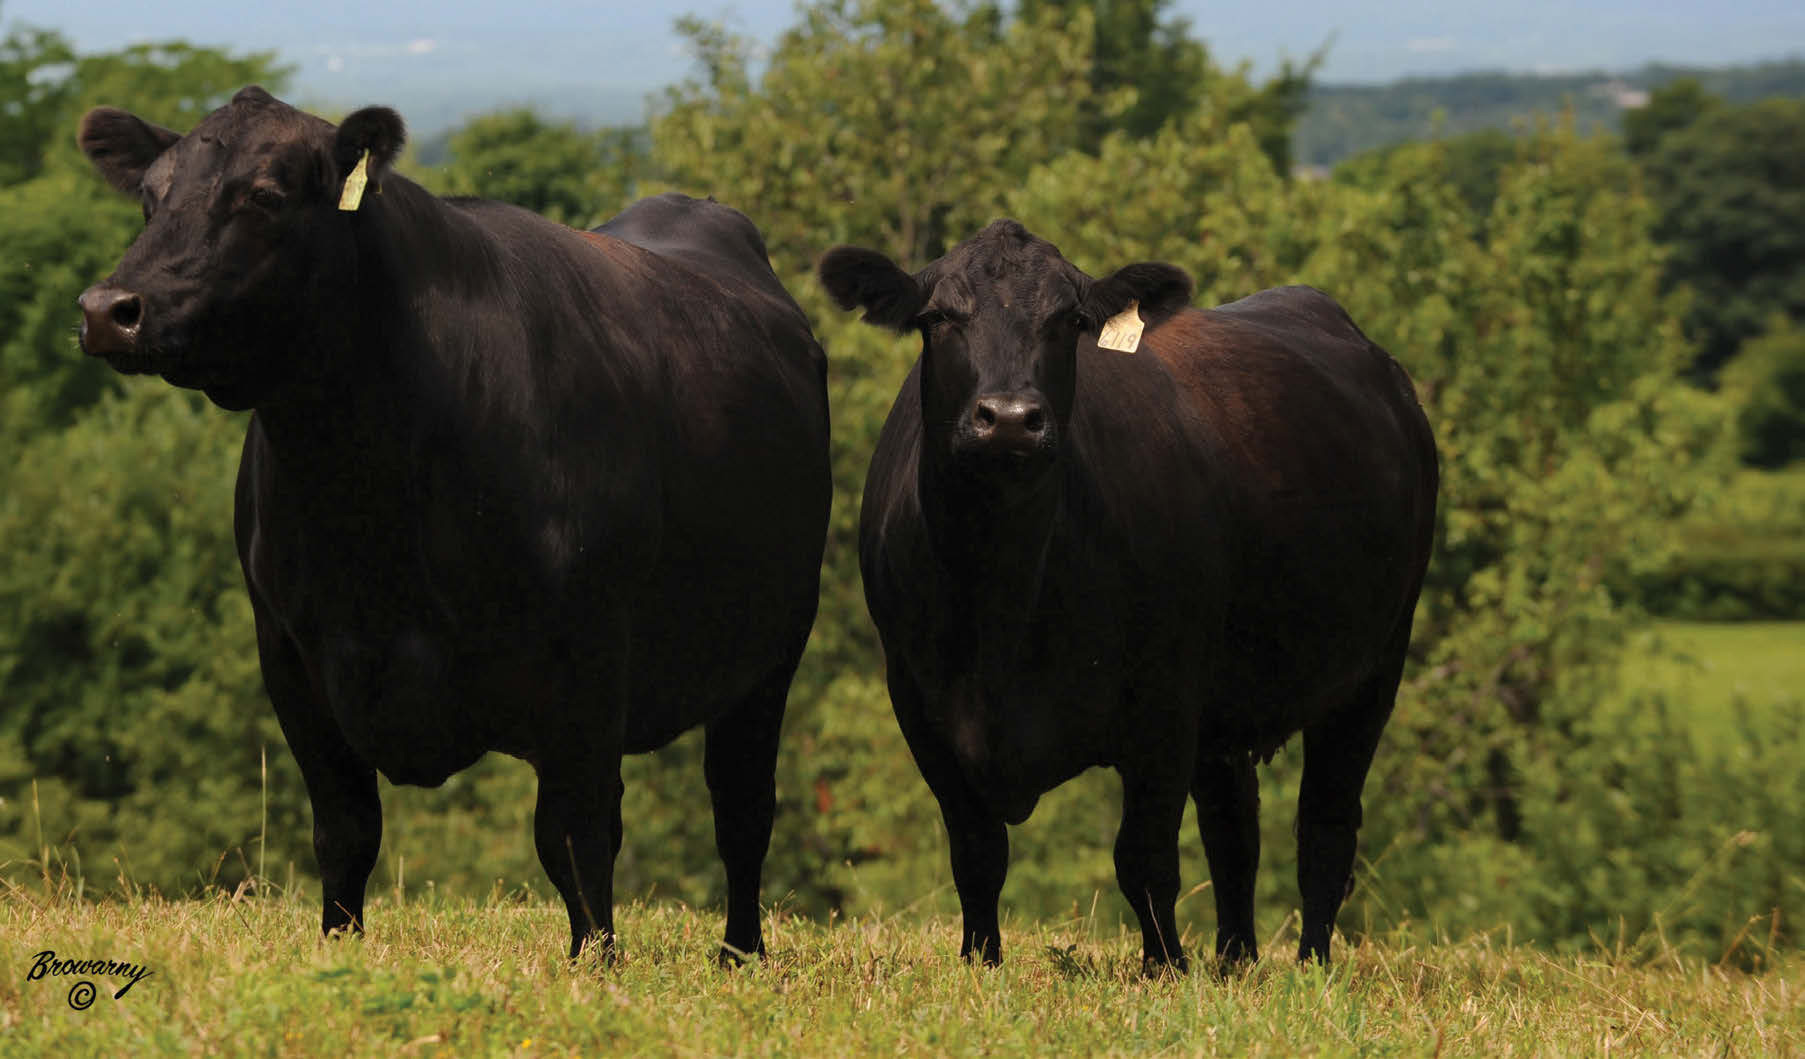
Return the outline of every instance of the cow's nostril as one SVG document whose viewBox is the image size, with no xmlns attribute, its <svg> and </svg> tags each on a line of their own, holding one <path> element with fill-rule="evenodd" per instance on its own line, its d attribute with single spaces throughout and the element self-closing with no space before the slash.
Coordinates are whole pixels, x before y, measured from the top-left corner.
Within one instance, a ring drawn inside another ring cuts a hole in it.
<svg viewBox="0 0 1805 1059">
<path fill-rule="evenodd" d="M 111 319 L 122 329 L 129 329 L 137 326 L 142 318 L 142 301 L 137 295 L 127 295 L 114 303 L 110 310 Z"/>
<path fill-rule="evenodd" d="M 981 427 L 994 427 L 997 418 L 995 408 L 987 403 L 980 403 L 977 407 L 974 418 Z"/>
<path fill-rule="evenodd" d="M 1025 430 L 1031 434 L 1040 434 L 1044 427 L 1044 413 L 1039 407 L 1033 407 L 1026 413 L 1023 423 Z"/>
</svg>

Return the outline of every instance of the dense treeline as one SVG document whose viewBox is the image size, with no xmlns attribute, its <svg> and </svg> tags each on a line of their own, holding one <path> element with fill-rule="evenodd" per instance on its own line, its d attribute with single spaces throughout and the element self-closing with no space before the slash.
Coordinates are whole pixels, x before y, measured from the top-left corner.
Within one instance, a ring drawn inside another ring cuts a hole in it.
<svg viewBox="0 0 1805 1059">
<path fill-rule="evenodd" d="M 571 224 L 593 224 L 636 196 L 669 187 L 716 196 L 751 215 L 829 353 L 836 489 L 819 619 L 791 699 L 779 777 L 780 812 L 765 892 L 817 916 L 951 901 L 939 818 L 890 717 L 853 549 L 863 471 L 887 406 L 918 347 L 832 311 L 808 271 L 827 245 L 857 241 L 919 266 L 992 217 L 1014 215 L 1092 273 L 1149 257 L 1190 269 L 1206 305 L 1288 281 L 1324 287 L 1411 370 L 1441 443 L 1444 488 L 1435 557 L 1399 707 L 1370 779 L 1358 888 L 1344 928 L 1416 926 L 1458 934 L 1501 927 L 1551 945 L 1587 945 L 1591 936 L 1666 937 L 1718 956 L 1752 917 L 1782 909 L 1774 938 L 1787 943 L 1804 906 L 1805 717 L 1760 703 L 1728 759 L 1693 744 L 1680 702 L 1620 687 L 1620 653 L 1649 600 L 1673 597 L 1675 555 L 1727 499 L 1741 425 L 1805 404 L 1754 367 L 1710 393 L 1691 384 L 1703 304 L 1653 158 L 1691 134 L 1683 121 L 1653 137 L 1653 155 L 1564 123 L 1536 128 L 1475 164 L 1457 144 L 1425 143 L 1364 160 L 1335 182 L 1291 180 L 1285 154 L 1303 69 L 1260 84 L 1220 66 L 1153 2 L 1119 25 L 1081 3 L 947 9 L 927 0 L 824 0 L 807 6 L 755 73 L 748 45 L 701 21 L 683 22 L 698 68 L 659 102 L 647 133 L 586 131 L 518 111 L 476 118 L 451 137 L 446 163 L 410 173 L 437 190 L 510 198 Z M 136 227 L 136 206 L 109 195 L 69 143 L 80 110 L 104 100 L 181 129 L 248 80 L 281 87 L 273 59 L 170 46 L 77 57 L 55 36 L 15 31 L 0 53 L 0 135 L 23 152 L 0 176 L 0 445 L 0 876 L 17 883 L 76 877 L 92 892 L 139 884 L 175 892 L 311 872 L 305 796 L 259 687 L 248 613 L 229 539 L 231 473 L 244 422 L 153 379 L 124 382 L 80 358 L 72 337 L 74 295 L 109 269 Z M 377 885 L 544 889 L 530 842 L 531 771 L 519 762 L 491 759 L 433 791 L 384 789 L 389 815 Z M 619 892 L 717 901 L 721 892 L 695 738 L 630 764 Z M 1119 809 L 1114 779 L 1096 771 L 1058 791 L 1016 835 L 1006 905 L 1029 915 L 1061 914 L 1094 890 L 1117 913 L 1109 850 Z M 1296 905 L 1288 830 L 1298 761 L 1286 751 L 1268 768 L 1263 930 Z M 1730 365 L 1787 364 L 1790 330 L 1779 324 Z M 1194 826 L 1186 825 L 1185 877 L 1205 877 Z M 1155 86 L 1126 75 L 1157 60 L 1175 73 Z M 1692 179 L 1674 147 L 1673 187 Z M 1188 86 L 1155 106 L 1151 88 Z"/>
</svg>

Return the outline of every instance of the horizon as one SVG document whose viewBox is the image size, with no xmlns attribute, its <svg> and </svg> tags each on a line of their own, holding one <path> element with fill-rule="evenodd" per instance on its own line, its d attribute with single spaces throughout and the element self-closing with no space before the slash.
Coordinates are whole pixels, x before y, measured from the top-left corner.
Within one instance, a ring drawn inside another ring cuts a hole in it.
<svg viewBox="0 0 1805 1059">
<path fill-rule="evenodd" d="M 768 50 L 797 17 L 789 0 L 749 0 L 732 7 L 691 3 L 621 7 L 555 0 L 537 5 L 530 21 L 469 0 L 367 6 L 351 0 L 317 0 L 305 9 L 275 7 L 252 10 L 211 0 L 175 0 L 153 9 L 120 0 L 92 0 L 71 11 L 55 0 L 0 0 L 0 29 L 27 25 L 57 31 L 82 52 L 108 51 L 140 42 L 179 40 L 236 52 L 271 51 L 293 69 L 286 94 L 316 110 L 384 101 L 403 110 L 424 134 L 440 132 L 475 114 L 528 104 L 551 116 L 602 124 L 640 124 L 659 92 L 696 74 L 696 64 L 672 24 L 683 13 L 719 22 Z M 1246 64 L 1255 77 L 1270 76 L 1286 58 L 1300 62 L 1325 45 L 1328 53 L 1314 80 L 1328 86 L 1374 86 L 1405 80 L 1480 74 L 1567 76 L 1632 74 L 1649 66 L 1716 67 L 1797 60 L 1805 53 L 1805 7 L 1755 0 L 1728 14 L 1700 0 L 1661 3 L 1654 12 L 1631 0 L 1599 0 L 1576 11 L 1547 0 L 1528 0 L 1504 11 L 1483 4 L 1406 0 L 1385 4 L 1347 0 L 1297 0 L 1280 26 L 1263 11 L 1210 9 L 1200 0 L 1179 0 L 1166 15 L 1183 18 L 1222 67 Z"/>
</svg>

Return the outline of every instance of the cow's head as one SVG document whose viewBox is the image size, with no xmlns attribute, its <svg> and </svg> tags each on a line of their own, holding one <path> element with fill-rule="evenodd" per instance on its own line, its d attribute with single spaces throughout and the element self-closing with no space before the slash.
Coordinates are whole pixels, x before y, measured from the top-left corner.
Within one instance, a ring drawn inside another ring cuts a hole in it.
<svg viewBox="0 0 1805 1059">
<path fill-rule="evenodd" d="M 1050 465 L 1067 427 L 1075 396 L 1077 353 L 1080 342 L 1133 303 L 1150 328 L 1188 304 L 1193 284 L 1186 273 L 1170 264 L 1133 263 L 1102 279 L 1092 279 L 1065 260 L 1056 248 L 1010 220 L 993 223 L 912 277 L 878 252 L 850 247 L 833 248 L 820 262 L 819 273 L 828 292 L 843 309 L 864 308 L 866 322 L 903 332 L 919 330 L 923 340 L 920 380 L 926 443 L 933 457 L 970 470 L 1032 477 Z"/>
<path fill-rule="evenodd" d="M 200 389 L 224 408 L 250 408 L 290 380 L 321 369 L 309 360 L 309 345 L 318 339 L 321 320 L 343 314 L 356 275 L 354 213 L 337 209 L 346 178 L 364 157 L 372 194 L 405 140 L 404 126 L 396 112 L 378 106 L 354 112 L 339 127 L 286 105 L 255 86 L 246 88 L 184 136 L 112 107 L 95 108 L 83 116 L 78 137 L 80 147 L 113 188 L 140 199 L 147 224 L 110 277 L 80 295 L 82 348 L 126 373 L 155 373 L 178 385 Z"/>
</svg>

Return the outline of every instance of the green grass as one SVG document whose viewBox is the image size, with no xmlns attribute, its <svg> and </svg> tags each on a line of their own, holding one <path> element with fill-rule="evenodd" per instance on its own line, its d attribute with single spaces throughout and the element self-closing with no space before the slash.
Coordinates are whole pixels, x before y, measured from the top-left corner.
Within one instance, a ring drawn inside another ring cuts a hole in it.
<svg viewBox="0 0 1805 1059">
<path fill-rule="evenodd" d="M 1626 652 L 1624 678 L 1628 689 L 1664 692 L 1683 712 L 1701 746 L 1721 748 L 1735 731 L 1737 705 L 1740 701 L 1756 711 L 1805 700 L 1805 622 L 1657 622 Z"/>
<path fill-rule="evenodd" d="M 1798 1054 L 1805 1049 L 1804 962 L 1790 956 L 1760 977 L 1682 960 L 1670 952 L 1636 964 L 1622 956 L 1557 957 L 1483 938 L 1429 947 L 1371 941 L 1351 949 L 1337 939 L 1334 969 L 1300 968 L 1281 956 L 1227 981 L 1207 973 L 1148 982 L 1138 977 L 1137 939 L 1079 921 L 1005 924 L 1006 964 L 996 971 L 969 967 L 954 957 L 952 925 L 904 914 L 827 926 L 778 914 L 766 926 L 772 957 L 737 972 L 717 969 L 710 958 L 720 926 L 719 914 L 663 903 L 626 905 L 618 913 L 624 957 L 611 969 L 565 961 L 563 910 L 538 901 L 377 900 L 366 939 L 323 941 L 315 936 L 317 908 L 300 898 L 89 903 L 31 897 L 15 890 L 0 903 L 0 1055 L 564 1055 L 1177 1054 L 1270 1055 L 1595 1054 L 1632 1049 L 1651 1054 Z M 116 1001 L 118 981 L 90 975 L 101 988 L 90 1009 L 70 1008 L 71 977 L 26 980 L 35 953 L 45 948 L 64 958 L 109 958 L 147 965 L 153 973 Z"/>
</svg>

